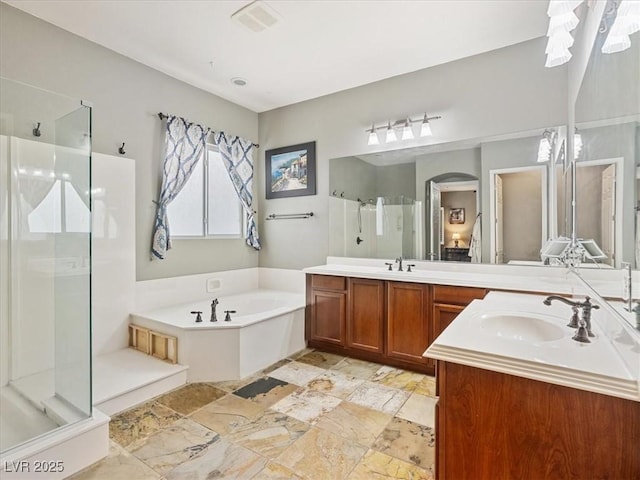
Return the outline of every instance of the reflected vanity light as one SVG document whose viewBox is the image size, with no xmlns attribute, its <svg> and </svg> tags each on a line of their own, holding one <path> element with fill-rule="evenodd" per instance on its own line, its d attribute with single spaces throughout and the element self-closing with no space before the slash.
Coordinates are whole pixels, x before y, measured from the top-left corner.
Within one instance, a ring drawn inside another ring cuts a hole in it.
<svg viewBox="0 0 640 480">
<path fill-rule="evenodd" d="M 548 41 L 545 51 L 546 57 L 545 67 L 549 68 L 561 65 L 567 62 L 571 59 L 572 55 L 569 49 L 573 44 L 574 40 L 570 32 L 576 28 L 579 22 L 578 18 L 574 12 L 575 8 L 581 4 L 583 0 L 551 0 L 546 14 L 550 17 L 549 24 L 547 33 Z"/>
<path fill-rule="evenodd" d="M 583 145 L 581 134 L 577 131 L 577 127 L 576 130 L 574 134 L 574 159 L 576 159 L 577 160 L 581 152 Z"/>
<path fill-rule="evenodd" d="M 414 119 L 408 117 L 393 122 L 389 121 L 380 126 L 376 126 L 374 122 L 371 127 L 365 131 L 368 135 L 368 145 L 377 145 L 381 142 L 377 132 L 379 130 L 385 130 L 384 142 L 387 143 L 398 141 L 398 137 L 396 130 L 401 130 L 401 140 L 410 140 L 416 138 L 413 129 L 413 124 L 420 123 L 420 137 L 432 136 L 430 121 L 440 119 L 442 116 L 436 116 L 428 117 L 426 112 L 422 118 Z"/>
<path fill-rule="evenodd" d="M 375 130 L 375 126 L 373 123 L 370 131 L 369 129 L 369 134 L 368 145 L 377 145 L 379 144 L 379 140 L 378 135 Z"/>
<path fill-rule="evenodd" d="M 622 0 L 618 5 L 614 22 L 601 49 L 603 53 L 609 54 L 623 51 L 629 48 L 631 44 L 630 35 L 640 31 L 640 2 L 627 0 Z M 603 25 L 601 25 L 601 32 L 606 32 L 607 28 L 606 20 L 603 20 Z M 612 3 L 612 11 L 606 13 L 613 16 L 617 4 Z"/>
<path fill-rule="evenodd" d="M 553 149 L 553 145 L 555 140 L 555 132 L 547 129 L 543 132 L 542 137 L 539 142 L 539 145 L 537 157 L 537 162 L 540 163 L 548 162 L 551 158 L 551 153 Z"/>
<path fill-rule="evenodd" d="M 391 124 L 392 123 L 388 122 L 386 133 L 386 143 L 389 143 L 397 141 L 397 137 L 395 132 L 393 128 L 392 129 Z"/>
</svg>

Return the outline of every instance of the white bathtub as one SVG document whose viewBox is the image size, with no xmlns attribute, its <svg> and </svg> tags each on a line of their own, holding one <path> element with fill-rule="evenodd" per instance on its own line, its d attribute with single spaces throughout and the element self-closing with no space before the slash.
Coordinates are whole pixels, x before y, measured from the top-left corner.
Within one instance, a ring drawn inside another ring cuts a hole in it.
<svg viewBox="0 0 640 480">
<path fill-rule="evenodd" d="M 189 366 L 188 382 L 235 380 L 246 377 L 304 348 L 304 316 L 305 298 L 303 294 L 272 290 L 255 290 L 239 294 L 220 297 L 217 309 L 218 322 L 210 322 L 211 304 L 214 296 L 208 299 L 131 314 L 131 322 L 158 332 L 176 336 L 178 340 L 178 363 Z M 202 311 L 202 322 L 197 323 L 191 311 Z M 235 310 L 229 322 L 224 321 L 226 310 Z"/>
</svg>

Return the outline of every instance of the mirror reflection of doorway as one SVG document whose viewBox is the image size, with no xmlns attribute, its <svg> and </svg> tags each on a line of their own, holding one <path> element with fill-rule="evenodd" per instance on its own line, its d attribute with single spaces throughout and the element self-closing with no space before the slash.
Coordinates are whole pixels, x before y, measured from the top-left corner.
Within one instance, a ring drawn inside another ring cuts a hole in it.
<svg viewBox="0 0 640 480">
<path fill-rule="evenodd" d="M 525 264 L 540 263 L 540 250 L 547 237 L 547 175 L 545 166 L 526 167 L 494 170 L 490 171 L 491 205 L 491 217 L 490 262 L 497 264 L 507 263 L 516 264 Z"/>
<path fill-rule="evenodd" d="M 427 259 L 434 260 L 457 261 L 470 262 L 469 247 L 471 239 L 471 233 L 480 209 L 479 180 L 472 175 L 461 173 L 450 173 L 433 178 L 426 182 L 429 205 L 427 211 L 426 234 Z M 451 218 L 455 218 L 454 222 L 450 222 Z"/>
<path fill-rule="evenodd" d="M 621 199 L 621 158 L 589 161 L 577 162 L 576 181 L 576 203 L 580 206 L 576 210 L 576 234 L 578 238 L 594 240 L 607 256 L 601 263 L 613 266 L 619 263 L 617 258 L 621 248 L 622 228 L 622 223 L 615 220 L 621 217 L 622 204 Z"/>
</svg>

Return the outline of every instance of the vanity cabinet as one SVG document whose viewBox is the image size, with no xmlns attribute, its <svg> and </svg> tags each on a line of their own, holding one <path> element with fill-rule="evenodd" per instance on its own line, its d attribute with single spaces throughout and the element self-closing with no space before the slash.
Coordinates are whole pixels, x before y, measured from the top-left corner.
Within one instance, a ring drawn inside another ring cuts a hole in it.
<svg viewBox="0 0 640 480">
<path fill-rule="evenodd" d="M 640 402 L 576 389 L 444 361 L 437 361 L 438 407 L 436 411 L 436 478 L 440 480 L 469 478 L 480 479 L 640 479 Z"/>
<path fill-rule="evenodd" d="M 429 285 L 417 283 L 387 282 L 387 345 L 386 354 L 388 358 L 419 364 L 427 364 L 427 359 L 421 356 L 430 343 L 429 320 Z"/>
<path fill-rule="evenodd" d="M 347 294 L 345 277 L 318 275 L 314 275 L 307 279 L 307 305 L 310 310 L 309 321 L 306 322 L 306 332 L 310 345 L 316 341 L 320 344 L 344 346 L 346 337 L 346 314 Z"/>
<path fill-rule="evenodd" d="M 476 298 L 483 298 L 486 293 L 485 289 L 434 285 L 417 283 L 309 274 L 307 278 L 307 303 L 306 336 L 309 347 L 430 374 L 434 374 L 434 362 L 421 356 L 433 340 L 455 317 L 469 303 Z"/>
<path fill-rule="evenodd" d="M 431 341 L 435 340 L 467 305 L 476 299 L 482 299 L 487 293 L 486 289 L 470 287 L 455 287 L 451 286 L 433 285 L 433 292 L 432 332 Z"/>
<path fill-rule="evenodd" d="M 347 331 L 346 344 L 348 348 L 383 355 L 384 351 L 385 288 L 384 281 L 358 278 L 349 278 L 347 301 L 348 305 L 347 316 Z"/>
</svg>

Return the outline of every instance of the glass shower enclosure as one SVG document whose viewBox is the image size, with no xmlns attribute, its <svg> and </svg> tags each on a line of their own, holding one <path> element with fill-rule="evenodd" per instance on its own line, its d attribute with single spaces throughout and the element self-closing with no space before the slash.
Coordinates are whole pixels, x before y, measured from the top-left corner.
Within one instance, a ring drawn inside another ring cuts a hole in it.
<svg viewBox="0 0 640 480">
<path fill-rule="evenodd" d="M 392 259 L 401 256 L 405 258 L 419 259 L 423 257 L 421 236 L 423 231 L 422 222 L 423 217 L 422 203 L 406 196 L 378 197 L 365 201 L 329 196 L 329 255 L 336 256 L 367 258 L 383 258 Z"/>
<path fill-rule="evenodd" d="M 91 415 L 91 302 L 90 293 L 91 271 L 91 108 L 74 99 L 0 77 L 0 450 L 2 455 L 45 435 L 53 435 L 56 431 Z"/>
</svg>

